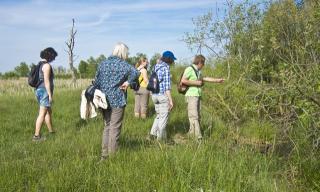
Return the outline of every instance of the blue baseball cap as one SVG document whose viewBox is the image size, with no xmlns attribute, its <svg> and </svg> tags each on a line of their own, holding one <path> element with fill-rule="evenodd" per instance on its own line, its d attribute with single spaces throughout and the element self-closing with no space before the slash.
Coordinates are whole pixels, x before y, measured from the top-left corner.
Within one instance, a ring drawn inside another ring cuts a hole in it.
<svg viewBox="0 0 320 192">
<path fill-rule="evenodd" d="M 174 55 L 171 51 L 165 51 L 164 53 L 163 51 L 162 57 L 169 58 L 175 60 L 176 60 L 175 56 Z"/>
</svg>

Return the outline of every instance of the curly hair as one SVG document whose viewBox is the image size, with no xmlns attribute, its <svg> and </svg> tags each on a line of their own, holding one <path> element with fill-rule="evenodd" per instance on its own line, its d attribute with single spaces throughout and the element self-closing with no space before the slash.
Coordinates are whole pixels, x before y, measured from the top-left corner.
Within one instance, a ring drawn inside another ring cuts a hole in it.
<svg viewBox="0 0 320 192">
<path fill-rule="evenodd" d="M 42 59 L 46 59 L 48 63 L 49 62 L 50 62 L 54 60 L 57 55 L 58 57 L 58 53 L 51 47 L 49 47 L 45 49 L 40 52 L 40 56 Z"/>
</svg>

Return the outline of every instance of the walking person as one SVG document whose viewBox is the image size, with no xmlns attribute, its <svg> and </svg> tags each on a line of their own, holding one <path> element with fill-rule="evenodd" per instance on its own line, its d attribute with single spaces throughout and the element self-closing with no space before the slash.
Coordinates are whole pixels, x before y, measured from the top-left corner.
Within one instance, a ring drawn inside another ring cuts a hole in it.
<svg viewBox="0 0 320 192">
<path fill-rule="evenodd" d="M 202 92 L 201 93 L 201 88 L 204 84 L 204 82 L 221 83 L 225 80 L 220 78 L 202 77 L 201 73 L 201 69 L 204 67 L 205 63 L 205 57 L 202 55 L 196 55 L 195 57 L 192 65 L 186 68 L 183 74 L 181 81 L 183 84 L 189 87 L 186 93 L 185 94 L 186 101 L 188 105 L 187 109 L 190 126 L 188 134 L 189 135 L 198 139 L 202 139 L 202 135 L 200 127 L 200 103 Z"/>
<path fill-rule="evenodd" d="M 34 135 L 32 139 L 34 141 L 41 141 L 45 139 L 44 137 L 41 137 L 40 131 L 44 120 L 46 124 L 50 134 L 55 132 L 52 126 L 52 104 L 53 100 L 54 80 L 54 75 L 52 67 L 50 63 L 55 60 L 55 59 L 58 54 L 53 48 L 49 47 L 40 52 L 40 56 L 42 60 L 39 63 L 40 67 L 39 68 L 39 77 L 40 83 L 35 89 L 35 94 L 40 107 L 39 108 L 39 112 L 38 116 L 36 120 L 35 131 Z"/>
<path fill-rule="evenodd" d="M 105 60 L 100 63 L 97 70 L 95 80 L 95 84 L 99 90 L 101 90 L 105 94 L 108 103 L 108 107 L 106 110 L 102 110 L 104 121 L 105 126 L 104 127 L 102 139 L 102 145 L 101 160 L 105 160 L 111 154 L 116 152 L 118 147 L 119 140 L 125 108 L 127 104 L 127 89 L 129 85 L 133 83 L 135 79 L 139 76 L 139 72 L 125 60 L 128 58 L 128 47 L 123 43 L 117 43 L 113 51 L 112 55 Z"/>
<path fill-rule="evenodd" d="M 170 68 L 169 66 L 173 64 L 176 59 L 174 55 L 171 51 L 165 51 L 162 56 L 159 62 L 154 67 L 154 72 L 156 72 L 159 82 L 159 93 L 152 93 L 152 98 L 155 108 L 156 113 L 156 117 L 153 123 L 150 134 L 151 139 L 155 138 L 158 140 L 165 140 L 167 136 L 166 135 L 166 127 L 168 120 L 169 116 L 169 112 L 173 109 L 173 102 L 171 94 L 171 80 Z"/>
<path fill-rule="evenodd" d="M 140 75 L 138 80 L 140 85 L 139 90 L 135 91 L 135 104 L 134 113 L 135 117 L 145 119 L 147 116 L 147 111 L 149 98 L 150 92 L 146 89 L 149 80 L 147 74 L 148 61 L 145 57 L 141 57 L 136 65 L 137 70 L 140 72 Z"/>
</svg>

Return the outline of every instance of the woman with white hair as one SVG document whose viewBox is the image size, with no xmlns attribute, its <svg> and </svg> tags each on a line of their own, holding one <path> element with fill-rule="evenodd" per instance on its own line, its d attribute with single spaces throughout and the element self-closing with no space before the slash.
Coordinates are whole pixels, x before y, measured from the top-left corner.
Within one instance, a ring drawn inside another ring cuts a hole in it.
<svg viewBox="0 0 320 192">
<path fill-rule="evenodd" d="M 137 77 L 139 76 L 139 72 L 132 66 L 125 61 L 128 57 L 128 47 L 122 43 L 118 43 L 115 47 L 111 56 L 104 61 L 102 61 L 99 65 L 96 73 L 95 82 L 96 87 L 104 93 L 106 97 L 108 103 L 108 107 L 106 110 L 102 110 L 105 125 L 104 128 L 102 140 L 102 149 L 101 160 L 105 160 L 108 156 L 116 151 L 118 147 L 119 140 L 124 112 L 127 102 L 127 94 L 126 90 L 130 84 L 132 84 Z"/>
</svg>

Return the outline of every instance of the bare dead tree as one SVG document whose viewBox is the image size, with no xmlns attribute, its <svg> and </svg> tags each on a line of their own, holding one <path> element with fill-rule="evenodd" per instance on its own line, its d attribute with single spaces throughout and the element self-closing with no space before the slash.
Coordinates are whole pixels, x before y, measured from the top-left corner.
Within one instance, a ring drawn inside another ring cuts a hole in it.
<svg viewBox="0 0 320 192">
<path fill-rule="evenodd" d="M 74 88 L 76 84 L 76 69 L 74 67 L 74 61 L 75 57 L 74 53 L 75 37 L 77 30 L 74 29 L 75 20 L 73 18 L 72 21 L 72 28 L 71 28 L 69 40 L 66 42 L 67 48 L 66 52 L 68 53 L 69 57 L 69 64 L 72 76 L 72 82 Z"/>
</svg>

